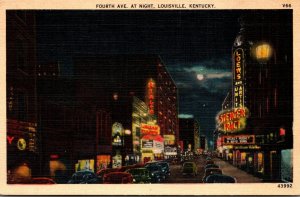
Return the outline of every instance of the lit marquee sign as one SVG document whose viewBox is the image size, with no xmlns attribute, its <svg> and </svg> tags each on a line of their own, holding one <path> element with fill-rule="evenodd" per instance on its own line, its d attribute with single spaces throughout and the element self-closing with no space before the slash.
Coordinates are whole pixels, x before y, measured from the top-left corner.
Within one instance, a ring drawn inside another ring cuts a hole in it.
<svg viewBox="0 0 300 197">
<path fill-rule="evenodd" d="M 234 51 L 233 58 L 233 96 L 234 108 L 243 107 L 244 107 L 244 81 L 243 83 L 244 77 L 244 53 L 243 49 L 239 48 Z"/>
<path fill-rule="evenodd" d="M 146 100 L 149 102 L 147 102 L 149 109 L 149 113 L 150 115 L 154 115 L 155 111 L 155 97 L 156 87 L 155 83 L 151 78 L 147 84 L 147 96 Z"/>
<path fill-rule="evenodd" d="M 255 144 L 255 135 L 236 135 L 234 136 L 223 136 L 223 140 L 222 140 L 224 145 L 228 145 L 245 144 Z"/>
<path fill-rule="evenodd" d="M 217 129 L 221 131 L 232 133 L 240 131 L 246 128 L 246 120 L 249 116 L 249 112 L 248 112 L 247 108 L 234 108 L 234 109 L 222 111 L 218 114 L 216 119 L 217 123 Z"/>
<path fill-rule="evenodd" d="M 142 122 L 141 127 L 141 134 L 144 135 L 159 135 L 160 133 L 160 127 L 157 125 L 153 125 L 143 124 Z"/>
</svg>

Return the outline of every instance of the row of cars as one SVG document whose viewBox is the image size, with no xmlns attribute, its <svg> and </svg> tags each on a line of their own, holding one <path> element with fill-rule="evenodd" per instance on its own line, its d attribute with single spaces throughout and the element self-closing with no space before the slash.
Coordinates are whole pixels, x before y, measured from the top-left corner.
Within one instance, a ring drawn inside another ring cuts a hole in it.
<svg viewBox="0 0 300 197">
<path fill-rule="evenodd" d="M 207 157 L 206 160 L 205 172 L 203 177 L 202 179 L 203 183 L 235 183 L 237 182 L 236 178 L 232 177 L 233 176 L 224 175 L 222 171 L 219 167 L 219 166 L 215 164 L 211 157 Z"/>
<path fill-rule="evenodd" d="M 164 181 L 170 174 L 170 170 L 168 162 L 158 161 L 154 162 L 149 162 L 145 164 L 140 164 L 128 166 L 124 166 L 120 168 L 113 168 L 103 169 L 95 173 L 88 171 L 79 171 L 73 174 L 71 178 L 68 182 L 70 184 L 89 184 L 94 183 L 115 184 L 142 183 L 159 183 Z"/>
</svg>

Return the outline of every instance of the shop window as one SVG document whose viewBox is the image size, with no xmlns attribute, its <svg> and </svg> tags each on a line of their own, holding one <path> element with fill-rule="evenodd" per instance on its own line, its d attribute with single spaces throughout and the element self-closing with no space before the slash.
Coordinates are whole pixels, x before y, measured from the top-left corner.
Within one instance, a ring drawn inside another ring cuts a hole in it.
<svg viewBox="0 0 300 197">
<path fill-rule="evenodd" d="M 258 172 L 263 173 L 264 172 L 264 168 L 263 165 L 264 167 L 263 160 L 263 153 L 258 153 L 257 156 L 257 170 Z"/>
<path fill-rule="evenodd" d="M 246 165 L 246 153 L 244 152 L 242 153 L 241 154 L 241 165 Z"/>
</svg>

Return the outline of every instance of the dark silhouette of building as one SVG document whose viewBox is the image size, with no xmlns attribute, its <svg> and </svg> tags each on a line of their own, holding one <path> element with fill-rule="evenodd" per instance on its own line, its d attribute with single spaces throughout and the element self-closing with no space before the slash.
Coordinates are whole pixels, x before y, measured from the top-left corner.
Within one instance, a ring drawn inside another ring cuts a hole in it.
<svg viewBox="0 0 300 197">
<path fill-rule="evenodd" d="M 202 150 L 206 150 L 207 144 L 206 136 L 202 135 L 200 137 L 200 147 Z"/>
<path fill-rule="evenodd" d="M 197 121 L 193 118 L 179 118 L 179 135 L 180 141 L 183 141 L 183 150 L 186 151 L 190 151 L 194 152 L 195 148 L 195 134 L 199 134 L 200 133 L 195 131 L 199 130 L 199 127 Z M 200 148 L 201 146 L 201 138 L 200 140 Z"/>
<path fill-rule="evenodd" d="M 35 83 L 36 79 L 35 75 L 36 63 L 36 45 L 35 22 L 35 14 L 31 11 L 20 11 L 10 10 L 6 12 L 6 49 L 7 54 L 6 58 L 7 62 L 6 69 L 6 86 L 7 94 L 6 93 L 7 108 L 7 168 L 10 174 L 17 176 L 18 167 L 22 166 L 26 166 L 31 170 L 31 174 L 34 175 L 38 173 L 38 152 L 37 137 L 39 134 L 39 130 L 37 130 L 36 95 L 36 88 Z"/>
<path fill-rule="evenodd" d="M 243 135 L 252 138 L 255 136 L 255 140 L 250 143 L 232 144 L 232 148 L 223 149 L 225 157 L 231 161 L 235 165 L 247 171 L 263 178 L 267 181 L 272 181 L 276 180 L 281 181 L 282 177 L 282 152 L 293 148 L 293 132 L 292 128 L 293 124 L 293 62 L 292 39 L 292 11 L 252 11 L 239 18 L 241 28 L 234 42 L 232 51 L 233 57 L 233 83 L 232 94 L 228 94 L 222 106 L 222 110 L 231 109 L 230 104 L 228 100 L 232 99 L 232 108 L 246 107 L 249 112 L 249 116 L 246 121 L 246 128 L 237 132 L 223 134 L 223 138 L 227 136 L 236 137 Z"/>
</svg>

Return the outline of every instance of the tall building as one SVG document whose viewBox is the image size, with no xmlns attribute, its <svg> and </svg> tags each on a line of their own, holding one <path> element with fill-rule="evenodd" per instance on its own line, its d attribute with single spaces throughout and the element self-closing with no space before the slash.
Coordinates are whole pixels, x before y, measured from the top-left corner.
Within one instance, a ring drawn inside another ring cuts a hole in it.
<svg viewBox="0 0 300 197">
<path fill-rule="evenodd" d="M 196 154 L 199 150 L 200 146 L 200 131 L 199 124 L 197 120 L 195 120 L 194 127 L 194 151 Z"/>
<path fill-rule="evenodd" d="M 232 52 L 233 68 L 232 108 L 219 114 L 218 121 L 219 129 L 223 132 L 222 141 L 222 149 L 227 159 L 237 166 L 249 172 L 268 180 L 292 180 L 292 161 L 285 158 L 291 158 L 293 145 L 293 74 L 292 30 L 292 12 L 288 11 L 253 11 L 252 14 L 245 15 L 240 18 L 241 29 L 234 42 Z M 228 103 L 227 96 L 224 103 Z"/>
<path fill-rule="evenodd" d="M 206 136 L 202 135 L 200 137 L 200 148 L 203 150 L 208 150 L 206 149 L 207 145 L 207 141 Z"/>
<path fill-rule="evenodd" d="M 14 179 L 22 178 L 26 178 L 39 173 L 39 154 L 37 138 L 39 134 L 37 127 L 36 84 L 35 70 L 36 68 L 36 44 L 35 21 L 35 14 L 31 11 L 22 11 L 8 10 L 6 13 L 6 44 L 7 54 L 6 58 L 7 62 L 6 67 L 6 87 L 7 93 L 6 95 L 7 107 L 7 164 L 8 176 L 14 176 Z M 21 172 L 19 169 L 28 169 Z M 21 176 L 22 172 L 24 176 Z"/>
<path fill-rule="evenodd" d="M 194 143 L 197 142 L 197 138 L 199 137 L 199 125 L 197 121 L 193 118 L 180 118 L 179 121 L 179 127 L 180 133 L 179 131 L 180 141 L 184 142 L 183 143 L 183 150 L 185 151 L 189 151 L 193 152 L 196 151 L 197 147 L 199 147 L 199 145 Z M 201 144 L 201 140 L 200 138 L 200 142 Z"/>
<path fill-rule="evenodd" d="M 74 58 L 74 71 L 78 86 L 77 96 L 81 101 L 89 106 L 96 106 L 111 111 L 112 118 L 112 122 L 120 123 L 124 129 L 135 130 L 142 130 L 141 126 L 133 126 L 131 117 L 133 112 L 132 103 L 133 96 L 145 103 L 147 108 L 148 124 L 159 127 L 159 134 L 162 138 L 166 137 L 168 145 L 176 147 L 178 139 L 178 114 L 177 89 L 174 82 L 168 73 L 163 63 L 159 57 L 154 55 L 102 55 L 95 57 L 84 56 Z M 136 131 L 132 132 L 133 143 L 137 143 L 135 139 L 136 135 Z M 133 147 L 131 147 L 131 150 L 137 150 Z M 137 146 L 136 144 L 131 146 Z M 158 157 L 164 157 L 162 155 Z"/>
</svg>

